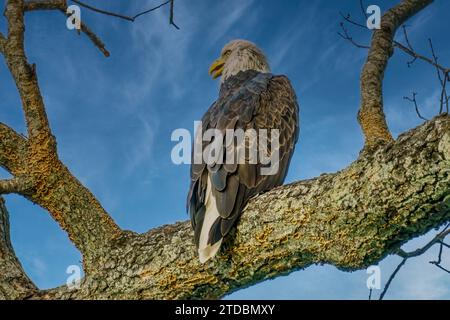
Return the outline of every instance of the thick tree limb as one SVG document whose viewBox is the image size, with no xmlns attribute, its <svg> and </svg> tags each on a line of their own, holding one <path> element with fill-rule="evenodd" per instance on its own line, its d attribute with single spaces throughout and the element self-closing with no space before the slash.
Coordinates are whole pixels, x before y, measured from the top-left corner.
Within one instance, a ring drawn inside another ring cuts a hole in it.
<svg viewBox="0 0 450 320">
<path fill-rule="evenodd" d="M 118 235 L 119 229 L 92 194 L 78 181 L 60 161 L 56 155 L 42 157 L 38 150 L 31 147 L 26 139 L 7 126 L 0 123 L 0 165 L 16 177 L 9 183 L 0 182 L 0 195 L 2 191 L 2 186 L 7 187 L 4 191 L 13 191 L 25 196 L 30 200 L 46 209 L 68 234 L 70 238 L 84 256 L 85 268 L 89 268 L 90 261 L 106 247 L 112 239 Z"/>
<path fill-rule="evenodd" d="M 20 95 L 27 125 L 28 133 L 30 144 L 44 153 L 55 152 L 56 143 L 50 129 L 43 100 L 40 91 L 36 74 L 35 65 L 28 64 L 24 48 L 24 4 L 23 0 L 8 0 L 6 4 L 5 15 L 8 22 L 8 37 L 5 45 L 4 56 L 8 67 L 12 75 Z"/>
<path fill-rule="evenodd" d="M 141 235 L 125 233 L 111 244 L 111 251 L 99 260 L 100 268 L 88 274 L 80 290 L 72 291 L 62 287 L 39 293 L 33 297 L 42 299 L 93 298 L 165 299 L 182 298 L 218 298 L 243 287 L 315 264 L 331 264 L 345 270 L 361 269 L 378 262 L 388 254 L 396 254 L 403 243 L 450 220 L 450 116 L 441 116 L 401 136 L 397 141 L 389 143 L 372 154 L 368 152 L 361 153 L 359 159 L 342 171 L 280 187 L 252 199 L 244 211 L 236 233 L 228 239 L 218 257 L 209 263 L 203 265 L 198 262 L 189 221 L 157 228 Z"/>
<path fill-rule="evenodd" d="M 361 104 L 358 116 L 358 119 L 365 137 L 366 146 L 370 147 L 378 143 L 386 143 L 393 140 L 385 119 L 383 108 L 382 82 L 389 59 L 393 52 L 393 41 L 395 33 L 398 27 L 415 14 L 431 3 L 433 0 L 403 0 L 400 4 L 389 10 L 383 16 L 381 22 L 381 29 L 375 30 L 373 36 L 367 60 L 362 70 L 360 83 L 361 91 Z"/>
<path fill-rule="evenodd" d="M 9 228 L 9 220 L 8 213 L 5 206 L 3 198 L 0 195 L 0 299 L 22 299 L 34 294 L 39 291 L 36 287 L 26 275 L 20 263 L 17 259 L 10 241 Z"/>
<path fill-rule="evenodd" d="M 22 154 L 23 145 L 13 131 L 4 125 L 0 125 L 0 135 L 4 134 L 0 143 L 0 164 L 11 172 L 16 177 L 24 177 L 33 183 L 27 190 L 26 197 L 35 203 L 45 208 L 67 233 L 71 239 L 83 255 L 85 267 L 89 269 L 92 261 L 112 239 L 118 235 L 119 229 L 92 194 L 78 181 L 60 161 L 57 155 L 55 139 L 51 133 L 38 83 L 35 67 L 28 64 L 24 49 L 24 0 L 9 0 L 6 5 L 5 15 L 8 22 L 8 37 L 6 41 L 4 56 L 17 87 L 21 97 L 28 130 L 28 145 Z M 50 3 L 62 3 L 55 0 Z"/>
</svg>

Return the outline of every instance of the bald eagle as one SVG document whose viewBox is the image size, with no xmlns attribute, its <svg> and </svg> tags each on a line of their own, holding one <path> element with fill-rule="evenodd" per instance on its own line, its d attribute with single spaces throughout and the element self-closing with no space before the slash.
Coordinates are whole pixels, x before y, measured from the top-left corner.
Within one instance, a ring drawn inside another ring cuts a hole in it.
<svg viewBox="0 0 450 320">
<path fill-rule="evenodd" d="M 205 262 L 216 255 L 224 238 L 230 231 L 250 198 L 282 184 L 285 178 L 298 136 L 298 107 L 296 95 L 287 77 L 271 74 L 267 60 L 262 51 L 253 43 L 243 40 L 234 40 L 223 47 L 220 57 L 211 65 L 209 72 L 214 79 L 221 77 L 219 97 L 204 115 L 197 135 L 209 129 L 215 129 L 225 134 L 231 129 L 253 130 L 265 129 L 269 131 L 278 129 L 278 143 L 268 143 L 266 150 L 269 156 L 278 153 L 276 173 L 263 175 L 260 171 L 264 165 L 259 161 L 238 161 L 235 157 L 230 161 L 225 161 L 225 154 L 230 146 L 227 142 L 220 140 L 223 151 L 210 162 L 201 157 L 201 161 L 195 161 L 195 152 L 192 153 L 191 172 L 191 180 L 187 206 L 194 231 L 194 239 L 201 263 Z M 252 143 L 246 134 L 243 146 L 245 153 L 244 160 L 249 160 L 250 147 Z M 203 150 L 215 141 L 201 140 Z M 236 139 L 233 138 L 232 143 L 238 150 Z"/>
</svg>

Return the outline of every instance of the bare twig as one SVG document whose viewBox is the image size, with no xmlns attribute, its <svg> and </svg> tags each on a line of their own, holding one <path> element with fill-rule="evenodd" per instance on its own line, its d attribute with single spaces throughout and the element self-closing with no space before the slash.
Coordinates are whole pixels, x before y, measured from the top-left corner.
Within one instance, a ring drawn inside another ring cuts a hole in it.
<svg viewBox="0 0 450 320">
<path fill-rule="evenodd" d="M 49 10 L 58 10 L 66 16 L 70 15 L 66 12 L 67 8 L 67 4 L 65 0 L 35 0 L 31 1 L 26 1 L 24 11 Z M 110 55 L 104 44 L 101 40 L 85 23 L 81 22 L 81 30 L 103 54 L 107 57 Z"/>
<path fill-rule="evenodd" d="M 441 241 L 441 245 L 447 248 L 450 248 L 450 245 L 446 244 L 445 242 Z"/>
<path fill-rule="evenodd" d="M 76 0 L 70 0 L 75 3 L 89 10 L 102 14 L 133 22 L 139 17 L 156 10 L 170 3 L 170 14 L 169 21 L 171 25 L 178 29 L 180 28 L 174 23 L 174 0 L 168 0 L 150 9 L 140 12 L 133 16 L 128 16 L 121 14 L 97 8 L 83 2 Z M 32 0 L 25 2 L 24 11 L 49 10 L 60 10 L 64 15 L 69 16 L 66 12 L 67 8 L 67 4 L 66 0 Z M 85 23 L 81 22 L 81 30 L 106 57 L 110 56 L 109 51 L 105 48 L 105 44 L 101 40 Z"/>
<path fill-rule="evenodd" d="M 450 248 L 450 246 L 445 243 L 442 241 L 438 242 L 440 243 L 439 251 L 437 260 L 435 261 L 430 261 L 429 263 L 434 265 L 444 271 L 448 273 L 450 273 L 450 270 L 446 269 L 447 268 L 442 267 L 441 263 L 442 261 L 442 255 L 444 246 L 448 248 Z"/>
<path fill-rule="evenodd" d="M 416 98 L 417 94 L 418 93 L 414 92 L 412 94 L 412 98 L 410 97 L 404 96 L 403 99 L 407 100 L 413 103 L 415 108 L 415 110 L 419 118 L 423 120 L 428 121 L 428 119 L 427 119 L 421 115 Z"/>
<path fill-rule="evenodd" d="M 445 227 L 443 231 L 439 232 L 435 237 L 424 246 L 411 252 L 406 252 L 401 249 L 397 250 L 396 254 L 403 258 L 410 258 L 419 256 L 423 254 L 427 251 L 434 245 L 441 242 L 446 236 L 450 234 L 450 230 L 448 230 L 450 224 Z"/>
<path fill-rule="evenodd" d="M 446 106 L 446 110 L 448 114 L 448 105 L 449 97 L 447 93 L 446 86 L 448 79 L 449 69 L 442 71 L 442 75 L 440 69 L 436 67 L 436 70 L 439 81 L 442 89 L 441 92 L 440 103 L 440 107 L 439 114 L 443 113 L 444 107 L 445 104 Z M 438 58 L 435 52 L 433 44 L 431 39 L 430 37 L 429 42 L 429 43 L 434 63 L 435 63 L 436 66 L 438 63 Z"/>
<path fill-rule="evenodd" d="M 391 284 L 393 280 L 397 274 L 406 262 L 408 258 L 403 258 L 403 259 L 399 265 L 396 268 L 389 278 L 379 298 L 379 300 L 383 300 L 383 299 Z"/>
<path fill-rule="evenodd" d="M 367 21 L 368 15 L 365 9 L 365 5 L 363 4 L 363 0 L 361 0 L 359 1 L 360 5 L 360 8 L 363 14 Z"/>
<path fill-rule="evenodd" d="M 393 41 L 393 45 L 404 52 L 412 57 L 414 60 L 407 62 L 408 66 L 411 66 L 417 59 L 422 60 L 432 65 L 442 71 L 447 73 L 447 77 L 449 78 L 450 68 L 447 68 L 439 64 L 432 59 L 422 55 L 418 54 L 413 48 L 411 44 L 406 30 L 406 26 L 404 24 L 402 27 L 405 39 L 407 44 L 406 46 L 399 42 L 395 40 Z M 366 45 L 361 45 L 355 42 L 353 38 L 345 27 L 342 21 L 340 24 L 343 34 L 338 32 L 338 33 L 343 39 L 347 40 L 357 47 L 362 48 L 368 49 L 370 47 Z M 356 21 L 351 18 L 350 14 L 344 15 L 341 11 L 340 13 L 341 17 L 346 21 L 351 24 L 356 26 L 367 30 L 366 26 Z M 450 79 L 447 80 L 450 81 Z"/>
<path fill-rule="evenodd" d="M 442 270 L 450 274 L 450 270 L 447 269 L 438 264 L 434 264 L 437 265 L 435 266 Z"/>
<path fill-rule="evenodd" d="M 448 235 L 450 231 L 448 231 L 448 230 L 450 226 L 450 222 L 439 235 L 440 239 L 438 242 L 440 245 L 439 250 L 438 257 L 436 261 L 430 261 L 430 263 L 434 265 L 444 271 L 448 273 L 450 273 L 450 270 L 447 269 L 441 266 L 443 249 L 444 247 L 449 248 L 450 248 L 450 246 L 443 241 L 447 234 Z"/>
<path fill-rule="evenodd" d="M 171 0 L 170 3 L 170 16 L 169 20 L 171 25 L 173 25 L 176 29 L 180 29 L 174 22 L 174 0 Z"/>
<path fill-rule="evenodd" d="M 133 22 L 139 17 L 149 13 L 158 9 L 170 3 L 170 10 L 169 23 L 175 27 L 175 28 L 180 29 L 174 22 L 174 0 L 168 0 L 156 6 L 138 13 L 132 16 L 129 16 L 101 9 L 87 4 L 78 0 L 70 0 L 75 3 L 85 8 L 98 13 L 110 16 L 129 21 Z"/>
<path fill-rule="evenodd" d="M 339 32 L 338 31 L 338 35 L 342 37 L 343 39 L 347 40 L 353 44 L 355 46 L 359 48 L 365 49 L 369 49 L 370 47 L 366 45 L 362 45 L 358 43 L 349 35 L 348 31 L 345 27 L 344 23 L 342 22 L 341 21 L 340 26 L 341 28 L 343 33 Z"/>
<path fill-rule="evenodd" d="M 92 11 L 106 15 L 112 16 L 118 18 L 130 21 L 134 21 L 135 20 L 131 17 L 126 16 L 121 14 L 116 13 L 100 9 L 84 3 L 80 1 L 74 0 L 70 0 L 73 2 L 83 7 Z"/>
<path fill-rule="evenodd" d="M 350 14 L 348 12 L 347 15 L 345 15 L 341 12 L 339 12 L 339 13 L 344 20 L 351 24 L 356 26 L 360 28 L 366 29 L 367 31 L 367 26 L 355 21 L 355 20 L 352 19 Z"/>
<path fill-rule="evenodd" d="M 443 71 L 450 71 L 450 69 L 448 68 L 446 68 L 436 63 L 431 59 L 427 57 L 417 53 L 404 45 L 397 41 L 394 41 L 393 43 L 395 47 L 399 48 L 407 54 L 416 59 L 419 59 L 424 61 Z"/>
<path fill-rule="evenodd" d="M 441 261 L 442 251 L 443 245 L 447 246 L 443 241 L 450 233 L 449 226 L 450 228 L 450 223 L 448 223 L 441 232 L 440 232 L 430 241 L 426 245 L 411 252 L 406 252 L 400 248 L 396 252 L 396 254 L 403 258 L 402 262 L 400 263 L 391 275 L 387 282 L 383 291 L 381 294 L 379 299 L 382 300 L 386 293 L 389 287 L 393 280 L 407 260 L 411 258 L 423 255 L 427 251 L 436 244 L 439 243 L 440 247 L 437 261 L 430 261 L 430 263 L 435 265 L 442 270 L 450 273 L 450 271 L 446 269 L 440 265 Z"/>
<path fill-rule="evenodd" d="M 86 24 L 82 23 L 81 24 L 81 29 L 97 48 L 103 53 L 105 57 L 109 57 L 110 55 L 109 51 L 106 49 L 104 44 L 100 38 L 92 31 L 90 29 Z"/>
<path fill-rule="evenodd" d="M 169 1 L 166 1 L 157 6 L 150 9 L 144 11 L 137 14 L 132 17 L 133 21 L 137 18 L 148 13 L 158 9 L 162 7 L 163 6 L 167 5 L 169 3 L 173 1 L 171 0 L 167 0 Z"/>
<path fill-rule="evenodd" d="M 406 27 L 404 24 L 402 27 L 404 36 L 407 46 L 407 47 L 409 50 L 409 52 L 415 53 L 414 49 L 413 48 L 409 40 L 409 38 L 407 32 Z M 412 65 L 418 58 L 416 54 L 415 54 L 412 56 L 412 60 L 407 62 L 408 67 L 411 67 Z M 394 44 L 395 46 L 395 41 Z"/>
</svg>

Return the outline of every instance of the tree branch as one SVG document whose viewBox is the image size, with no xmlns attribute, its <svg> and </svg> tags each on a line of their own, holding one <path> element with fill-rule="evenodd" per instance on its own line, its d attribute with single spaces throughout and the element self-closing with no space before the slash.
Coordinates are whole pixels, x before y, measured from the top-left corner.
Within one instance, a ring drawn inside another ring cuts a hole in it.
<svg viewBox="0 0 450 320">
<path fill-rule="evenodd" d="M 387 254 L 396 254 L 403 243 L 450 220 L 450 116 L 440 116 L 411 131 L 400 136 L 398 140 L 378 149 L 374 153 L 362 152 L 358 160 L 342 171 L 280 187 L 252 199 L 244 211 L 236 232 L 228 238 L 217 258 L 206 264 L 198 263 L 191 226 L 188 221 L 160 227 L 141 235 L 125 233 L 114 242 L 106 255 L 100 258 L 101 268 L 87 274 L 80 289 L 74 292 L 62 287 L 38 293 L 34 298 L 47 299 L 117 298 L 138 299 L 166 299 L 219 298 L 234 291 L 252 284 L 316 264 L 331 264 L 343 270 L 363 269 L 382 260 Z"/>
<path fill-rule="evenodd" d="M 170 3 L 170 10 L 169 23 L 177 29 L 180 29 L 174 22 L 174 0 L 168 0 L 156 6 L 144 11 L 138 13 L 133 16 L 129 16 L 109 11 L 97 8 L 93 6 L 84 3 L 78 0 L 70 0 L 77 4 L 92 11 L 102 14 L 110 16 L 129 21 L 133 22 L 139 17 L 154 11 Z"/>
<path fill-rule="evenodd" d="M 81 22 L 81 30 L 91 41 L 104 55 L 105 57 L 109 57 L 110 55 L 109 51 L 106 49 L 105 45 L 99 37 L 88 27 L 85 23 Z"/>
<path fill-rule="evenodd" d="M 343 22 L 342 23 L 341 21 L 340 26 L 342 30 L 342 34 L 341 32 L 338 32 L 338 35 L 344 39 L 348 41 L 356 47 L 359 48 L 365 49 L 369 49 L 370 47 L 366 45 L 363 45 L 358 43 L 351 37 Z M 346 19 L 348 18 L 343 17 Z M 350 21 L 349 19 L 348 21 Z"/>
<path fill-rule="evenodd" d="M 80 1 L 72 0 L 75 3 L 89 10 L 102 14 L 114 17 L 133 22 L 139 17 L 154 11 L 170 3 L 170 10 L 169 23 L 179 30 L 179 27 L 174 22 L 174 0 L 169 0 L 147 10 L 140 12 L 133 16 L 129 16 L 100 9 L 92 6 Z M 60 10 L 64 15 L 69 16 L 66 12 L 67 8 L 67 0 L 32 0 L 24 2 L 24 11 L 51 10 Z M 81 22 L 81 30 L 104 55 L 106 57 L 110 56 L 109 52 L 102 41 L 84 22 Z"/>
<path fill-rule="evenodd" d="M 56 142 L 51 132 L 45 111 L 45 107 L 39 87 L 35 67 L 28 64 L 24 49 L 24 14 L 25 6 L 23 1 L 9 0 L 6 5 L 5 15 L 8 23 L 8 37 L 4 54 L 6 62 L 14 79 L 20 95 L 28 129 L 28 145 L 25 152 L 21 153 L 20 143 L 12 130 L 5 126 L 0 126 L 0 133 L 4 133 L 9 139 L 1 140 L 0 163 L 16 177 L 24 177 L 33 183 L 32 192 L 25 194 L 28 199 L 46 209 L 67 233 L 69 237 L 83 255 L 85 268 L 95 268 L 95 256 L 108 246 L 111 240 L 119 235 L 121 231 L 95 198 L 69 171 L 65 165 L 60 162 L 56 150 Z M 63 1 L 53 0 L 48 0 L 45 5 L 60 5 Z M 32 2 L 33 8 L 38 8 L 37 2 Z"/>
<path fill-rule="evenodd" d="M 15 178 L 4 180 L 0 180 L 0 195 L 5 194 L 17 193 L 18 194 L 26 194 L 32 186 L 31 182 L 29 181 L 24 177 L 13 177 Z"/>
<path fill-rule="evenodd" d="M 67 17 L 68 16 L 67 12 L 67 4 L 66 0 L 34 0 L 32 1 L 27 1 L 25 4 L 25 11 L 50 10 L 58 10 Z M 99 37 L 81 20 L 81 30 L 91 41 L 104 55 L 105 57 L 109 57 L 110 55 L 109 51 L 106 49 L 105 45 Z"/>
<path fill-rule="evenodd" d="M 10 241 L 9 226 L 9 216 L 3 199 L 0 195 L 0 299 L 23 299 L 37 293 L 38 290 L 25 273 L 20 263 L 17 259 Z"/>
<path fill-rule="evenodd" d="M 389 278 L 381 294 L 380 295 L 379 300 L 383 300 L 383 299 L 389 288 L 393 280 L 396 276 L 400 270 L 405 264 L 407 262 L 408 258 L 403 258 Z"/>
<path fill-rule="evenodd" d="M 24 4 L 23 0 L 8 0 L 6 4 L 5 14 L 8 24 L 8 38 L 5 47 L 4 54 L 7 65 L 12 75 L 21 98 L 22 102 L 22 106 L 25 116 L 30 144 L 44 153 L 55 153 L 56 143 L 50 129 L 43 101 L 38 84 L 35 66 L 28 63 L 24 48 Z"/>
<path fill-rule="evenodd" d="M 450 71 L 450 69 L 447 68 L 439 64 L 437 64 L 431 59 L 423 55 L 419 54 L 411 49 L 405 46 L 399 42 L 398 41 L 394 41 L 394 46 L 400 49 L 404 52 L 411 56 L 414 60 L 413 61 L 417 59 L 422 60 L 432 65 L 440 70 L 445 71 Z M 409 64 L 407 65 L 412 65 L 412 61 L 411 61 L 407 63 Z"/>
<path fill-rule="evenodd" d="M 450 234 L 450 230 L 447 230 L 448 226 L 444 230 L 438 234 L 430 241 L 424 246 L 411 252 L 405 252 L 404 250 L 400 249 L 397 251 L 397 255 L 405 259 L 407 259 L 423 255 L 426 252 L 437 243 L 441 243 L 443 239 L 445 239 L 446 236 Z"/>
<path fill-rule="evenodd" d="M 28 147 L 28 143 L 26 139 L 22 136 L 18 134 L 12 129 L 4 124 L 0 122 L 0 166 L 4 168 L 8 171 L 15 175 L 22 175 L 25 166 L 24 164 L 27 154 Z"/>
<path fill-rule="evenodd" d="M 410 101 L 414 105 L 416 113 L 420 119 L 427 121 L 429 119 L 424 118 L 421 114 L 419 108 L 416 97 L 417 95 L 417 93 L 415 92 L 412 93 L 412 98 L 407 96 L 404 96 L 403 99 L 406 100 Z"/>
<path fill-rule="evenodd" d="M 124 15 L 108 11 L 100 9 L 97 8 L 84 3 L 80 1 L 74 0 L 70 0 L 72 1 L 80 6 L 95 12 L 114 17 L 134 22 L 134 18 L 133 17 L 129 17 Z"/>
<path fill-rule="evenodd" d="M 441 92 L 439 114 L 446 112 L 448 114 L 449 106 L 449 102 L 450 98 L 447 92 L 446 86 L 448 81 L 450 81 L 450 69 L 442 66 L 438 62 L 438 58 L 435 53 L 431 39 L 429 39 L 429 44 L 431 49 L 432 59 L 419 54 L 414 50 L 409 39 L 405 24 L 402 26 L 403 32 L 406 43 L 406 46 L 397 41 L 393 40 L 393 47 L 400 49 L 412 57 L 412 60 L 407 62 L 409 68 L 415 61 L 420 60 L 425 61 L 436 68 L 438 79 L 441 86 Z M 359 44 L 355 41 L 346 28 L 344 22 L 341 22 L 340 25 L 342 32 L 338 32 L 339 36 L 348 41 L 357 48 L 369 49 L 369 46 Z M 362 29 L 366 29 L 366 26 L 352 19 L 350 14 L 345 15 L 340 12 L 341 17 L 347 22 Z M 413 98 L 405 97 L 404 99 L 408 100 L 414 104 L 417 115 L 424 120 L 428 120 L 420 114 L 415 96 L 417 95 L 413 92 Z M 362 0 L 360 2 L 361 8 L 363 8 Z M 367 18 L 366 14 L 363 10 L 363 15 Z"/>
<path fill-rule="evenodd" d="M 0 31 L 0 53 L 3 53 L 4 52 L 4 48 L 6 41 L 6 40 L 3 34 Z"/>
<path fill-rule="evenodd" d="M 389 59 L 393 52 L 393 42 L 395 33 L 398 27 L 411 17 L 431 3 L 433 0 L 403 0 L 400 4 L 389 10 L 384 14 L 381 20 L 381 29 L 374 31 L 370 48 L 367 60 L 362 70 L 360 83 L 361 91 L 361 104 L 358 117 L 365 139 L 366 146 L 370 147 L 380 142 L 385 143 L 392 141 L 392 137 L 387 125 L 383 109 L 382 82 Z"/>
<path fill-rule="evenodd" d="M 409 40 L 405 25 L 402 26 L 405 40 L 407 44 L 406 46 L 399 42 L 395 40 L 393 42 L 393 46 L 401 50 L 405 53 L 411 56 L 414 59 L 406 64 L 410 67 L 417 59 L 422 60 L 432 65 L 437 68 L 444 73 L 450 73 L 450 68 L 447 68 L 437 63 L 433 60 L 423 55 L 417 53 L 413 48 Z M 341 21 L 340 26 L 343 32 L 344 33 L 338 32 L 338 35 L 345 40 L 349 41 L 352 44 L 357 48 L 368 49 L 371 47 L 369 46 L 360 44 L 356 42 L 345 27 L 344 23 Z M 351 18 L 350 14 L 344 15 L 341 11 L 340 13 L 341 17 L 347 22 L 362 29 L 367 30 L 367 26 L 364 25 L 356 21 Z M 363 12 L 367 18 L 367 16 L 363 10 Z"/>
<path fill-rule="evenodd" d="M 383 300 L 383 299 L 389 288 L 392 282 L 402 267 L 404 266 L 408 259 L 420 256 L 427 252 L 428 250 L 432 248 L 435 244 L 440 243 L 440 247 L 437 261 L 431 261 L 429 262 L 435 265 L 439 268 L 445 271 L 450 273 L 450 271 L 447 270 L 440 265 L 441 261 L 442 252 L 443 246 L 443 241 L 446 236 L 450 234 L 450 230 L 448 230 L 450 223 L 430 241 L 426 245 L 411 252 L 406 252 L 400 248 L 396 252 L 396 254 L 403 258 L 399 265 L 396 268 L 389 278 L 381 294 L 380 295 L 379 300 Z"/>
</svg>

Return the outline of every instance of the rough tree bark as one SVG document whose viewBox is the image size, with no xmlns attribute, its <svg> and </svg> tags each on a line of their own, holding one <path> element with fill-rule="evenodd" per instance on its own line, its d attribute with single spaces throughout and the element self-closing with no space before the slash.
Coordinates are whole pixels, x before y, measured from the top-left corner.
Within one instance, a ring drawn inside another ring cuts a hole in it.
<svg viewBox="0 0 450 320">
<path fill-rule="evenodd" d="M 383 74 L 392 50 L 392 38 L 398 25 L 432 2 L 421 0 L 405 0 L 383 15 L 382 29 L 374 33 L 371 50 L 361 76 L 362 99 L 359 116 L 367 144 L 355 162 L 341 171 L 277 188 L 250 201 L 234 234 L 228 238 L 217 258 L 203 265 L 198 262 L 190 224 L 185 222 L 160 227 L 143 234 L 122 230 L 116 225 L 92 194 L 75 178 L 58 158 L 55 139 L 49 127 L 34 65 L 28 63 L 23 46 L 24 14 L 30 10 L 61 8 L 65 1 L 32 1 L 33 5 L 25 4 L 23 0 L 11 0 L 7 2 L 5 15 L 8 21 L 8 36 L 0 35 L 0 51 L 4 56 L 19 91 L 28 129 L 28 138 L 19 135 L 6 125 L 0 124 L 0 164 L 14 176 L 11 180 L 0 181 L 0 194 L 17 193 L 45 208 L 67 233 L 82 255 L 86 275 L 79 289 L 71 290 L 65 286 L 49 290 L 39 290 L 27 277 L 16 258 L 9 239 L 8 213 L 1 199 L 0 204 L 0 298 L 60 299 L 109 298 L 144 299 L 219 298 L 237 289 L 318 263 L 332 264 L 344 270 L 360 269 L 377 262 L 396 250 L 405 242 L 438 226 L 450 219 L 450 116 L 442 115 L 402 135 L 395 142 L 390 134 L 383 115 L 381 89 Z"/>
</svg>

